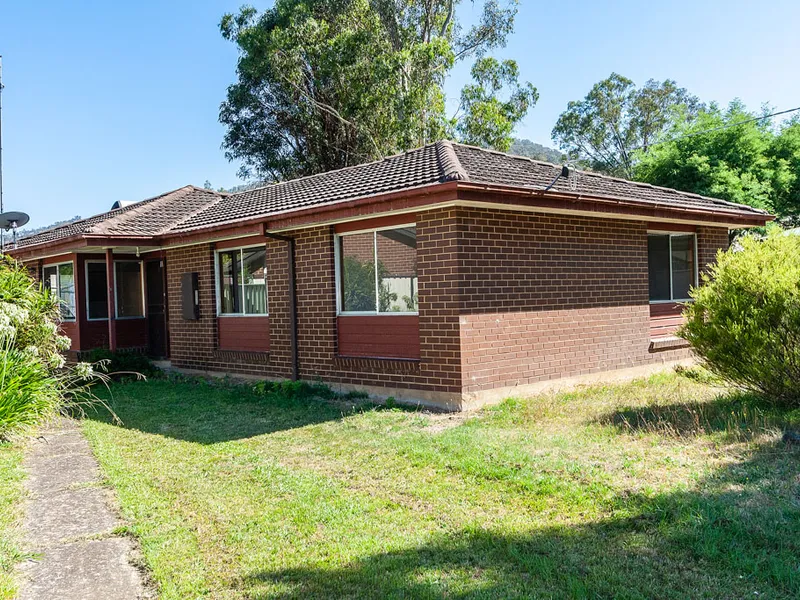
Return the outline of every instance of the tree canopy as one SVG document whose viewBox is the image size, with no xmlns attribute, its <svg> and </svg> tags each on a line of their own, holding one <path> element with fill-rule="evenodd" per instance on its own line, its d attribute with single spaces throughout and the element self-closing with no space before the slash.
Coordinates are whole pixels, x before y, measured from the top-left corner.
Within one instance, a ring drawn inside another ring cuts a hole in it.
<svg viewBox="0 0 800 600">
<path fill-rule="evenodd" d="M 686 121 L 702 107 L 698 100 L 670 79 L 660 82 L 650 79 L 640 89 L 629 79 L 613 72 L 608 78 L 595 84 L 583 100 L 569 102 L 566 111 L 560 115 L 552 132 L 552 137 L 571 158 L 583 160 L 592 169 L 609 174 L 629 178 L 633 177 L 636 149 L 642 149 L 645 153 L 650 145 L 677 121 Z"/>
<path fill-rule="evenodd" d="M 458 0 L 277 0 L 272 8 L 261 13 L 249 7 L 223 17 L 220 26 L 223 36 L 238 46 L 237 82 L 230 86 L 220 111 L 220 119 L 227 129 L 223 143 L 228 158 L 242 160 L 241 176 L 280 180 L 358 164 L 458 133 L 473 143 L 504 149 L 512 142 L 511 131 L 538 99 L 534 86 L 519 82 L 515 61 L 499 61 L 485 56 L 489 51 L 503 46 L 513 26 L 518 0 L 502 5 L 496 0 L 483 0 L 481 18 L 473 27 L 463 28 L 457 17 Z M 442 83 L 457 61 L 477 58 L 473 72 L 476 82 L 463 90 L 460 119 L 447 118 Z M 506 90 L 510 96 L 504 101 L 498 96 Z"/>
<path fill-rule="evenodd" d="M 800 122 L 794 121 L 781 128 L 773 127 L 769 119 L 752 120 L 760 115 L 748 112 L 741 102 L 735 100 L 724 110 L 713 104 L 701 111 L 691 123 L 676 123 L 668 133 L 666 139 L 675 139 L 651 148 L 649 152 L 641 154 L 635 169 L 635 178 L 642 181 L 715 197 L 768 210 L 780 215 L 797 214 L 800 210 Z"/>
</svg>

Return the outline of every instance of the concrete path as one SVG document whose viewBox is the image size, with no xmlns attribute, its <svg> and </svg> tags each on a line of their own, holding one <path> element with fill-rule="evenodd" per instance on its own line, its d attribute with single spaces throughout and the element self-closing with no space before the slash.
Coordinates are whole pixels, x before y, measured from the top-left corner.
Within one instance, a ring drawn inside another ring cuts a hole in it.
<svg viewBox="0 0 800 600">
<path fill-rule="evenodd" d="M 41 432 L 41 438 L 33 441 L 23 464 L 27 474 L 26 484 L 29 494 L 24 525 L 27 549 L 34 557 L 21 565 L 22 579 L 19 600 L 125 600 L 149 597 L 139 572 L 130 562 L 137 550 L 130 538 L 114 535 L 114 530 L 122 524 L 110 502 L 109 492 L 101 486 L 99 467 L 75 420 L 62 419 Z"/>
</svg>

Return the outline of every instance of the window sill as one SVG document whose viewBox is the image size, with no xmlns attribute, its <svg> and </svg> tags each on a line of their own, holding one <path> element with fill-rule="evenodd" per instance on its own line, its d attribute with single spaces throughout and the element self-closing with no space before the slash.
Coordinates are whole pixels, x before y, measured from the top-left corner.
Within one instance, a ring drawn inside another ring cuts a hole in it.
<svg viewBox="0 0 800 600">
<path fill-rule="evenodd" d="M 255 314 L 231 313 L 221 313 L 216 316 L 219 318 L 241 318 L 245 317 L 247 318 L 264 317 L 268 317 L 270 313 Z"/>
<path fill-rule="evenodd" d="M 689 348 L 689 343 L 685 340 L 676 336 L 664 336 L 664 337 L 651 338 L 650 343 L 649 352 L 655 352 L 685 348 Z"/>
</svg>

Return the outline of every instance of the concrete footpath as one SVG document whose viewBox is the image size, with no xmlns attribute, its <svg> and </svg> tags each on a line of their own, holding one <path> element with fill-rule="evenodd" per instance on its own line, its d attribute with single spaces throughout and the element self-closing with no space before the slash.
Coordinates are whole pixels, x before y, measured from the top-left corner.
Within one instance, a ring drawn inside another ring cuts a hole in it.
<svg viewBox="0 0 800 600">
<path fill-rule="evenodd" d="M 34 556 L 22 564 L 19 600 L 78 600 L 126 600 L 152 597 L 144 586 L 140 572 L 130 563 L 137 553 L 132 539 L 113 533 L 122 523 L 112 506 L 110 492 L 102 487 L 99 467 L 77 423 L 69 419 L 61 419 L 42 431 L 40 438 L 32 441 L 23 464 L 27 474 L 28 497 L 24 525 L 26 550 Z"/>
</svg>

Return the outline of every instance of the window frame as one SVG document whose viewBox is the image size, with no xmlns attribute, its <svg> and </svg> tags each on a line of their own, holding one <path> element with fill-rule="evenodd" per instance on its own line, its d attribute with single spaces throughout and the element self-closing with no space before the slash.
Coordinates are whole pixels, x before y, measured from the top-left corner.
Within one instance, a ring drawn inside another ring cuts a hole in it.
<svg viewBox="0 0 800 600">
<path fill-rule="evenodd" d="M 131 259 L 113 260 L 114 283 L 113 281 L 114 293 L 114 308 L 115 320 L 124 320 L 145 319 L 147 316 L 147 307 L 146 296 L 143 261 Z M 139 265 L 140 277 L 140 284 L 142 303 L 142 315 L 140 316 L 119 317 L 117 286 L 117 270 L 116 265 L 122 263 L 135 263 Z"/>
<path fill-rule="evenodd" d="M 214 258 L 215 294 L 216 312 L 216 316 L 224 318 L 229 317 L 245 317 L 249 318 L 256 317 L 269 317 L 269 297 L 268 282 L 267 257 L 265 254 L 265 299 L 266 309 L 264 313 L 221 313 L 221 277 L 219 259 L 219 254 L 237 251 L 239 251 L 241 260 L 243 251 L 256 248 L 259 249 L 264 249 L 266 254 L 268 249 L 266 243 L 261 243 L 242 246 L 215 249 Z M 244 287 L 244 277 L 241 282 L 240 287 Z M 244 261 L 240 260 L 242 267 L 244 266 Z M 242 303 L 244 309 L 244 300 Z"/>
<path fill-rule="evenodd" d="M 78 287 L 77 276 L 77 272 L 75 266 L 75 260 L 56 263 L 42 264 L 42 285 L 44 285 L 45 274 L 45 270 L 49 268 L 55 268 L 57 276 L 57 286 L 56 295 L 59 299 L 59 303 L 62 303 L 61 294 L 61 289 L 60 266 L 68 264 L 73 266 L 73 284 L 75 300 L 73 308 L 73 318 L 64 318 L 62 314 L 61 319 L 62 322 L 76 322 L 78 317 L 77 313 L 78 309 L 77 292 Z"/>
<path fill-rule="evenodd" d="M 650 304 L 686 303 L 692 302 L 692 298 L 674 298 L 672 254 L 672 237 L 693 237 L 694 268 L 693 287 L 699 286 L 699 269 L 697 239 L 697 233 L 687 232 L 681 232 L 658 230 L 647 230 L 647 236 L 667 236 L 669 241 L 669 279 L 670 299 L 662 300 L 649 300 Z M 649 281 L 649 272 L 648 274 L 648 283 Z"/>
<path fill-rule="evenodd" d="M 380 304 L 378 280 L 377 258 L 377 232 L 414 227 L 416 234 L 416 222 L 408 223 L 350 231 L 335 234 L 334 239 L 335 283 L 336 307 L 337 316 L 419 316 L 419 309 L 412 311 L 391 311 L 381 312 L 377 310 Z M 357 234 L 373 233 L 373 248 L 375 280 L 376 311 L 342 311 L 341 257 L 340 238 Z"/>
<path fill-rule="evenodd" d="M 143 319 L 147 318 L 147 308 L 143 260 L 132 259 L 121 259 L 119 260 L 113 260 L 113 274 L 114 278 L 113 282 L 114 298 L 114 320 L 128 320 Z M 118 317 L 117 280 L 116 263 L 140 263 L 140 274 L 143 312 L 142 316 Z M 106 268 L 106 279 L 107 277 L 107 264 L 105 260 L 93 259 L 84 260 L 85 280 L 85 296 L 86 320 L 94 322 L 101 321 L 108 321 L 110 317 L 90 317 L 89 296 L 89 264 L 103 264 Z M 108 301 L 108 280 L 106 283 L 106 301 Z"/>
</svg>

